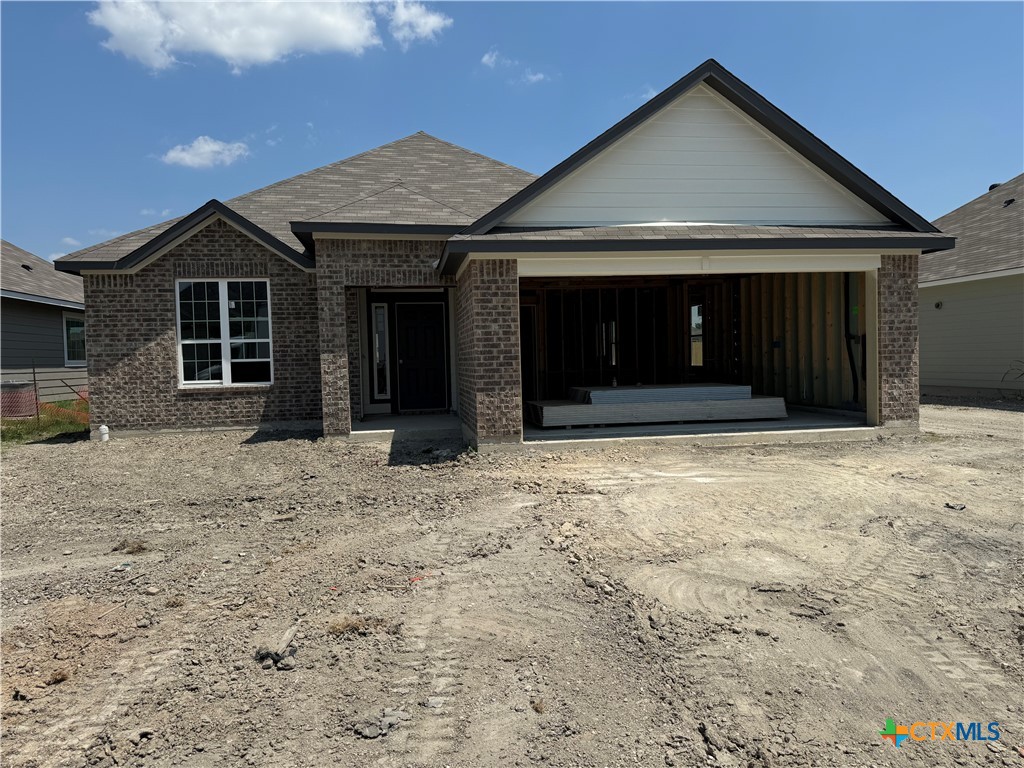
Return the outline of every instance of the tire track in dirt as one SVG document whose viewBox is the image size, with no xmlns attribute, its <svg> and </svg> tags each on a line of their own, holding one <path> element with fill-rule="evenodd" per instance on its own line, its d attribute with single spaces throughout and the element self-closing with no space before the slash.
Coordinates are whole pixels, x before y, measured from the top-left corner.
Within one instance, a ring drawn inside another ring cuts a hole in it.
<svg viewBox="0 0 1024 768">
<path fill-rule="evenodd" d="M 94 676 L 89 683 L 75 689 L 64 698 L 61 691 L 54 695 L 63 697 L 62 705 L 51 725 L 40 730 L 20 745 L 16 755 L 6 754 L 4 763 L 13 766 L 30 765 L 48 768 L 65 765 L 67 760 L 86 749 L 116 720 L 115 714 L 121 707 L 135 703 L 138 693 L 160 684 L 167 676 L 160 674 L 171 667 L 176 657 L 180 655 L 180 649 L 174 648 L 154 652 L 146 648 L 135 648 L 116 654 L 116 660 L 102 676 Z"/>
</svg>

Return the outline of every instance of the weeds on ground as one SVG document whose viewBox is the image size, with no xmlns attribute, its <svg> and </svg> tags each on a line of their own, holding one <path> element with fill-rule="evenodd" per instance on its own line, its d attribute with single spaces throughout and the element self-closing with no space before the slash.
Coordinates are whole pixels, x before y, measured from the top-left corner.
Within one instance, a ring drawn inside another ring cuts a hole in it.
<svg viewBox="0 0 1024 768">
<path fill-rule="evenodd" d="M 184 606 L 186 601 L 182 596 L 178 595 L 174 595 L 167 598 L 165 602 L 165 607 L 170 608 L 179 608 Z"/>
<path fill-rule="evenodd" d="M 0 419 L 0 441 L 9 444 L 35 442 L 57 438 L 69 440 L 84 439 L 89 434 L 88 415 L 89 409 L 87 400 L 68 400 L 54 403 L 41 403 L 39 416 Z"/>
</svg>

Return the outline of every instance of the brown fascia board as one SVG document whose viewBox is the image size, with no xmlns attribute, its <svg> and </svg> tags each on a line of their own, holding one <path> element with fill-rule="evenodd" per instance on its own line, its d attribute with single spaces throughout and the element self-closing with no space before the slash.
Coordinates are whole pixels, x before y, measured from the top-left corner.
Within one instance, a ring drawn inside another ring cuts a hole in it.
<svg viewBox="0 0 1024 768">
<path fill-rule="evenodd" d="M 651 239 L 636 240 L 624 239 L 590 240 L 492 240 L 474 241 L 470 239 L 450 241 L 446 244 L 439 267 L 440 274 L 455 274 L 470 253 L 555 253 L 691 251 L 744 250 L 758 251 L 769 250 L 852 250 L 919 249 L 926 253 L 951 249 L 956 244 L 953 237 L 915 237 L 912 232 L 905 236 L 846 238 L 771 238 Z"/>
<path fill-rule="evenodd" d="M 464 229 L 461 234 L 485 234 L 506 218 L 676 99 L 700 83 L 708 85 L 846 188 L 888 217 L 919 232 L 938 232 L 937 228 L 858 169 L 834 150 L 751 88 L 713 59 L 709 59 L 506 201 Z"/>
<path fill-rule="evenodd" d="M 315 265 L 313 259 L 289 246 L 216 199 L 212 199 L 146 243 L 120 259 L 108 261 L 57 261 L 53 264 L 60 271 L 75 274 L 90 270 L 127 270 L 142 262 L 213 215 L 219 215 L 236 227 L 270 249 L 276 251 L 299 267 L 309 269 Z"/>
</svg>

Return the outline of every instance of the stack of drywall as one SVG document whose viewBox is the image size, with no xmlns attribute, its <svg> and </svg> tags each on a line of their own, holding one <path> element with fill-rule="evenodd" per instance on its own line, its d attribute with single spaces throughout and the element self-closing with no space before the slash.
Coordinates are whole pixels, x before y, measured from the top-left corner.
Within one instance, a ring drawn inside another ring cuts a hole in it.
<svg viewBox="0 0 1024 768">
<path fill-rule="evenodd" d="M 751 396 L 751 386 L 716 384 L 607 387 L 574 387 L 570 389 L 570 400 L 528 402 L 528 415 L 532 421 L 543 427 L 558 427 L 627 424 L 647 424 L 698 421 L 728 421 L 787 418 L 784 398 L 775 397 Z"/>
<path fill-rule="evenodd" d="M 599 405 L 608 404 L 633 404 L 679 402 L 692 402 L 708 400 L 749 400 L 751 396 L 751 386 L 708 383 L 710 384 L 639 386 L 605 387 L 572 387 L 569 391 L 570 399 L 579 403 Z"/>
</svg>

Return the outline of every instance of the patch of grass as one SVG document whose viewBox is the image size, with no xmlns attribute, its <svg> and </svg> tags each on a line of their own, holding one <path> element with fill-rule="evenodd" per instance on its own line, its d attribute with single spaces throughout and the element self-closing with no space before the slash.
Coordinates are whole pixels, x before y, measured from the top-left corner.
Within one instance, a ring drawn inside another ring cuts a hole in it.
<svg viewBox="0 0 1024 768">
<path fill-rule="evenodd" d="M 140 539 L 130 539 L 124 538 L 110 551 L 115 552 L 123 552 L 127 554 L 139 554 L 148 550 L 148 547 L 144 541 Z"/>
<path fill-rule="evenodd" d="M 544 714 L 546 710 L 546 706 L 545 702 L 543 698 L 539 698 L 532 701 L 530 707 L 538 714 Z"/>
<path fill-rule="evenodd" d="M 88 417 L 89 410 L 87 400 L 67 400 L 53 403 L 41 404 L 39 417 L 13 418 L 0 419 L 0 442 L 11 444 L 42 441 L 57 438 L 71 440 L 87 438 L 89 432 Z"/>
</svg>

